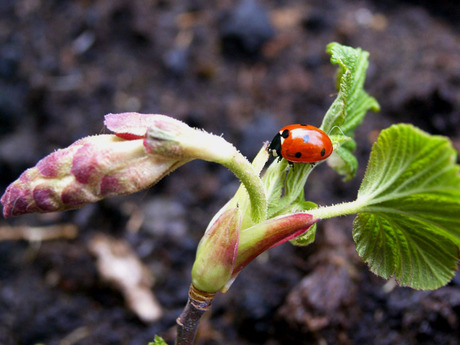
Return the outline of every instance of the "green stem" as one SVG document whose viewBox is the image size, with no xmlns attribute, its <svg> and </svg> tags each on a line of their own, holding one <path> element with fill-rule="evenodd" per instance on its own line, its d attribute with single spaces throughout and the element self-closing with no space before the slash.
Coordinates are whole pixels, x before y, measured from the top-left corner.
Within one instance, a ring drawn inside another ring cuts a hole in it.
<svg viewBox="0 0 460 345">
<path fill-rule="evenodd" d="M 220 163 L 232 171 L 240 180 L 248 193 L 251 204 L 251 215 L 254 222 L 257 223 L 264 221 L 267 217 L 267 201 L 263 184 L 254 167 L 240 152 L 236 151 L 231 160 L 229 161 L 221 161 Z"/>
<path fill-rule="evenodd" d="M 312 214 L 315 218 L 324 219 L 352 214 L 356 214 L 362 211 L 362 210 L 366 205 L 366 203 L 360 200 L 355 200 L 355 201 L 338 204 L 333 205 L 329 206 L 321 207 L 307 211 L 308 213 Z"/>
<path fill-rule="evenodd" d="M 266 220 L 267 210 L 267 200 L 263 184 L 259 176 L 259 171 L 231 144 L 221 137 L 200 130 L 194 129 L 182 122 L 168 117 L 161 117 L 159 124 L 148 129 L 144 144 L 148 152 L 164 156 L 170 159 L 175 158 L 179 160 L 188 161 L 195 159 L 200 159 L 221 164 L 231 170 L 241 181 L 248 192 L 251 205 L 251 215 L 255 223 Z M 262 151 L 268 156 L 266 150 Z"/>
</svg>

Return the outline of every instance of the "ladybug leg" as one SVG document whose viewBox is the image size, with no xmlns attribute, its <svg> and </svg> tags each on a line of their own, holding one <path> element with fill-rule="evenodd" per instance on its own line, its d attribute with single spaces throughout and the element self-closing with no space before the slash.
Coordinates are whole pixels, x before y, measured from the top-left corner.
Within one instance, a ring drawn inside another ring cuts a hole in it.
<svg viewBox="0 0 460 345">
<path fill-rule="evenodd" d="M 310 163 L 311 168 L 313 169 L 315 167 L 316 163 Z"/>
<path fill-rule="evenodd" d="M 284 181 L 283 182 L 283 187 L 284 189 L 283 194 L 285 194 L 287 189 L 287 179 L 289 172 L 290 171 L 292 166 L 291 163 L 292 162 L 289 162 L 289 166 L 288 167 L 285 171 Z"/>
<path fill-rule="evenodd" d="M 285 172 L 285 182 L 286 184 L 286 179 L 288 175 L 291 170 L 293 171 L 295 170 L 295 166 L 293 162 L 289 161 L 288 162 L 288 166 Z"/>
</svg>

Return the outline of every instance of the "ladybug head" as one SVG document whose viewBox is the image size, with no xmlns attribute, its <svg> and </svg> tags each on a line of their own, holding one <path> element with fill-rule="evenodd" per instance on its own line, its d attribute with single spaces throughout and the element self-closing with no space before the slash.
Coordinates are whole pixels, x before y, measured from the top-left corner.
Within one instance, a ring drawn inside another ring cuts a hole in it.
<svg viewBox="0 0 460 345">
<path fill-rule="evenodd" d="M 281 154 L 281 146 L 283 143 L 283 141 L 289 133 L 288 131 L 284 131 L 282 132 L 276 133 L 275 137 L 271 140 L 273 141 L 268 146 L 268 153 L 270 153 L 273 157 L 281 159 L 283 158 Z"/>
<path fill-rule="evenodd" d="M 277 133 L 273 139 L 268 147 L 268 151 L 274 158 L 278 157 L 280 161 L 283 157 L 281 152 L 284 139 L 288 138 L 290 134 L 289 130 L 287 129 L 283 129 L 278 133 Z"/>
<path fill-rule="evenodd" d="M 268 147 L 268 151 L 272 156 L 276 158 L 277 157 L 282 158 L 281 153 L 282 138 L 280 133 L 277 133 L 273 139 Z"/>
</svg>

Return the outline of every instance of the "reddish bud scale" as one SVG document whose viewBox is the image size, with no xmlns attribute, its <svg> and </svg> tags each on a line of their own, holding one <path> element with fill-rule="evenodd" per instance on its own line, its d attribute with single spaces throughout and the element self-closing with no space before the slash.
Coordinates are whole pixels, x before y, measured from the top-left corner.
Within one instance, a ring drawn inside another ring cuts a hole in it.
<svg viewBox="0 0 460 345">
<path fill-rule="evenodd" d="M 306 213 L 297 213 L 271 219 L 255 225 L 250 228 L 241 231 L 238 252 L 233 273 L 233 278 L 248 264 L 263 252 L 301 235 L 309 229 L 314 224 L 319 220 L 315 218 L 310 214 Z"/>
<path fill-rule="evenodd" d="M 107 114 L 105 117 L 104 123 L 107 128 L 115 133 L 117 136 L 127 140 L 140 139 L 145 137 L 146 132 L 148 128 L 158 125 L 158 120 L 166 116 L 160 115 L 150 114 L 146 115 L 138 113 L 130 112 L 129 113 L 113 114 Z"/>
<path fill-rule="evenodd" d="M 192 282 L 194 287 L 202 291 L 211 292 L 216 292 L 222 289 L 231 278 L 235 260 L 236 259 L 241 221 L 241 211 L 237 208 L 231 208 L 224 211 L 209 227 L 201 240 L 197 250 L 197 254 L 195 262 L 192 269 Z"/>
</svg>

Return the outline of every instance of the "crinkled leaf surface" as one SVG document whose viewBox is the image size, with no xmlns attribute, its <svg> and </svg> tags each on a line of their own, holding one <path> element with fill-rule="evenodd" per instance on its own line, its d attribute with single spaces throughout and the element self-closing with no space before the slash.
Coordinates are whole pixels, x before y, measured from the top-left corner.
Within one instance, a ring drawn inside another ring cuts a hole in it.
<svg viewBox="0 0 460 345">
<path fill-rule="evenodd" d="M 364 205 L 354 222 L 353 236 L 360 256 L 367 262 L 373 272 L 385 278 L 395 276 L 401 285 L 421 289 L 436 289 L 446 284 L 454 275 L 457 269 L 460 243 L 460 182 L 459 167 L 456 163 L 456 153 L 448 139 L 440 136 L 432 136 L 410 125 L 399 124 L 382 131 L 372 150 L 367 170 L 358 194 L 358 202 Z"/>
<path fill-rule="evenodd" d="M 337 97 L 326 114 L 321 127 L 328 134 L 337 136 L 348 137 L 351 141 L 342 146 L 338 150 L 335 146 L 335 159 L 328 160 L 328 164 L 346 179 L 350 179 L 355 175 L 357 167 L 357 162 L 355 157 L 352 153 L 356 145 L 354 141 L 354 131 L 357 126 L 361 124 L 368 110 L 379 111 L 379 103 L 364 90 L 364 84 L 366 76 L 366 71 L 368 67 L 368 59 L 369 53 L 359 48 L 352 48 L 336 43 L 330 43 L 326 50 L 331 56 L 331 63 L 339 66 L 337 77 L 337 88 L 338 92 Z"/>
</svg>

